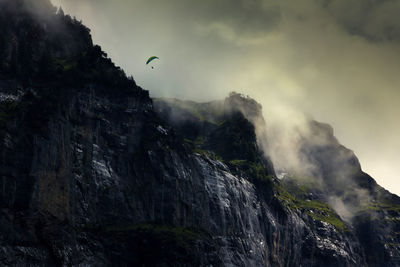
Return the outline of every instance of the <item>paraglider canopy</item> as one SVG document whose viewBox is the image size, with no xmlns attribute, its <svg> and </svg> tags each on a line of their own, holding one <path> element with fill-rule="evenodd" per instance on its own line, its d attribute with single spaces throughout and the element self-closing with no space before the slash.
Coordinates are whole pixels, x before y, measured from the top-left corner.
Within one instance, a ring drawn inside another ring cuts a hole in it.
<svg viewBox="0 0 400 267">
<path fill-rule="evenodd" d="M 159 59 L 157 56 L 153 56 L 151 57 L 147 60 L 146 65 L 153 61 L 153 60 L 158 59 Z"/>
</svg>

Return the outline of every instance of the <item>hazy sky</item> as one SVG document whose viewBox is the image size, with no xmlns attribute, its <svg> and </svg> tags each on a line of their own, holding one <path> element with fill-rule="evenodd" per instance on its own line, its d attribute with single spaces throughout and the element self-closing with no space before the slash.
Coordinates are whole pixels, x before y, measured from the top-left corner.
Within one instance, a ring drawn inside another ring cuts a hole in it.
<svg viewBox="0 0 400 267">
<path fill-rule="evenodd" d="M 354 151 L 359 158 L 364 171 L 370 174 L 383 186 L 395 193 L 400 194 L 400 68 L 400 0 L 177 0 L 53 0 L 54 4 L 63 6 L 65 12 L 74 15 L 92 29 L 94 42 L 101 45 L 108 55 L 154 97 L 164 96 L 203 101 L 224 98 L 231 90 L 250 95 L 263 105 L 267 121 L 279 120 L 296 121 L 297 109 L 333 126 L 340 142 Z M 146 58 L 156 54 L 161 60 L 154 62 L 154 70 L 145 65 Z"/>
</svg>

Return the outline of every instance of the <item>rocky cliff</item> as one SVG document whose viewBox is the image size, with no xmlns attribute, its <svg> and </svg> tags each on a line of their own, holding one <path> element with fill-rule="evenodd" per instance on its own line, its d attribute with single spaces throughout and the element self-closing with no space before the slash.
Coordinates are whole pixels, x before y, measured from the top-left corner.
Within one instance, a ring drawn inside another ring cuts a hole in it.
<svg viewBox="0 0 400 267">
<path fill-rule="evenodd" d="M 200 103 L 172 100 L 151 100 L 149 95 L 109 59 L 100 47 L 92 44 L 89 30 L 78 21 L 55 10 L 47 0 L 0 0 L 0 165 L 0 265 L 55 266 L 352 266 L 395 266 L 399 264 L 400 201 L 375 183 L 373 179 L 362 172 L 355 155 L 339 144 L 328 126 L 310 121 L 310 127 L 318 138 L 303 137 L 302 150 L 309 160 L 318 166 L 319 173 L 309 173 L 310 179 L 304 179 L 294 170 L 281 179 L 277 179 L 269 152 L 261 149 L 266 137 L 262 124 L 261 106 L 251 99 L 234 93 L 223 101 Z M 329 201 L 334 197 L 351 209 L 353 216 L 348 219 Z M 365 201 L 351 190 L 355 186 L 370 197 Z M 337 182 L 339 174 L 350 183 Z M 320 137 L 326 141 L 314 143 Z"/>
</svg>

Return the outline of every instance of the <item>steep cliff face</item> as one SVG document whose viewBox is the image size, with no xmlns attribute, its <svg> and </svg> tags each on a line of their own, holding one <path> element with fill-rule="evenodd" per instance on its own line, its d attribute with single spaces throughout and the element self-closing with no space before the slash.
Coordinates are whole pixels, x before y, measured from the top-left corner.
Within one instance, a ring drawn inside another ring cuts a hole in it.
<svg viewBox="0 0 400 267">
<path fill-rule="evenodd" d="M 359 242 L 349 227 L 326 202 L 321 187 L 309 188 L 319 193 L 304 192 L 304 186 L 299 190 L 301 186 L 289 179 L 277 180 L 267 153 L 260 150 L 259 142 L 257 142 L 255 132 L 264 133 L 265 129 L 255 130 L 254 124 L 258 122 L 264 122 L 260 105 L 253 100 L 237 94 L 233 94 L 223 101 L 217 101 L 202 104 L 172 99 L 155 99 L 155 110 L 165 120 L 175 127 L 180 135 L 200 153 L 213 155 L 221 161 L 226 163 L 232 173 L 249 181 L 256 187 L 255 193 L 260 200 L 262 218 L 259 222 L 264 229 L 266 258 L 265 265 L 270 266 L 293 266 L 297 265 L 312 266 L 342 266 L 365 265 L 363 251 Z M 217 146 L 210 146 L 221 131 L 231 125 L 238 125 L 234 131 L 227 131 L 235 136 L 229 138 L 229 133 L 225 132 L 216 140 L 229 143 L 229 150 L 222 153 Z M 239 144 L 243 152 L 237 154 L 234 149 Z M 259 153 L 251 153 L 247 151 L 256 151 Z"/>
<path fill-rule="evenodd" d="M 113 233 L 139 235 L 148 230 L 161 242 L 152 241 L 154 246 L 146 248 L 149 255 L 154 249 L 156 254 L 165 249 L 159 261 L 166 260 L 170 265 L 193 261 L 193 248 L 198 247 L 197 262 L 203 264 L 223 262 L 237 264 L 241 262 L 252 265 L 262 264 L 264 256 L 263 246 L 265 242 L 260 228 L 258 202 L 253 185 L 241 178 L 233 176 L 224 165 L 217 161 L 191 153 L 177 141 L 167 127 L 158 122 L 151 110 L 151 102 L 146 94 L 111 100 L 109 96 L 105 97 L 97 96 L 92 92 L 80 93 L 70 99 L 64 112 L 52 115 L 42 134 L 31 134 L 31 130 L 22 132 L 16 117 L 19 136 L 8 134 L 7 145 L 3 150 L 2 169 L 2 193 L 4 218 L 3 225 L 10 228 L 4 239 L 5 263 L 12 264 L 16 261 L 39 262 L 43 260 L 65 264 L 94 264 L 123 262 L 139 264 L 158 260 L 150 257 L 141 260 L 138 252 L 129 250 L 131 245 L 141 240 L 123 240 L 119 243 Z M 163 248 L 163 242 L 176 242 L 178 248 L 177 257 L 163 258 L 172 248 Z M 15 256 L 17 247 L 23 247 L 25 251 L 20 258 Z M 15 238 L 15 244 L 6 243 L 8 238 Z M 210 251 L 207 257 L 202 255 L 205 249 Z M 27 230 L 23 225 L 27 223 L 31 224 Z M 115 255 L 127 254 L 121 259 Z"/>
<path fill-rule="evenodd" d="M 261 221 L 272 235 L 266 235 L 270 264 L 275 265 L 324 265 L 341 266 L 346 265 L 379 266 L 383 264 L 394 266 L 399 264 L 399 244 L 397 238 L 400 199 L 379 186 L 370 176 L 362 171 L 358 160 L 354 153 L 340 144 L 333 134 L 333 130 L 329 125 L 310 120 L 299 133 L 296 146 L 297 165 L 285 165 L 286 171 L 277 175 L 282 179 L 276 178 L 268 152 L 264 151 L 258 157 L 245 151 L 260 151 L 260 147 L 268 147 L 265 125 L 260 105 L 251 99 L 234 93 L 224 100 L 201 104 L 173 99 L 155 99 L 155 110 L 167 121 L 198 151 L 205 153 L 203 149 L 216 153 L 220 160 L 226 163 L 232 172 L 249 180 L 256 186 L 256 192 L 265 206 L 264 214 L 269 214 Z M 221 152 L 217 146 L 208 144 L 215 143 L 215 138 L 222 129 L 231 124 L 240 126 L 228 131 L 235 133 L 236 138 L 230 138 L 228 133 L 221 134 L 220 144 L 229 143 L 230 150 Z M 242 150 L 240 154 L 232 150 L 238 142 Z M 259 183 L 266 177 L 271 179 L 267 185 Z M 246 123 L 240 123 L 243 117 L 252 124 L 246 127 Z M 231 116 L 239 112 L 242 116 Z M 283 243 L 284 250 L 279 250 Z M 258 138 L 256 143 L 255 132 Z"/>
<path fill-rule="evenodd" d="M 25 264 L 50 265 L 54 264 L 67 265 L 87 264 L 98 265 L 215 265 L 232 264 L 261 265 L 265 262 L 264 239 L 259 221 L 260 213 L 254 186 L 242 178 L 232 175 L 224 164 L 205 156 L 195 154 L 154 114 L 148 93 L 140 88 L 110 61 L 99 47 L 91 44 L 89 31 L 78 22 L 60 13 L 55 14 L 47 1 L 1 1 L 1 17 L 3 30 L 2 41 L 1 104 L 1 233 L 1 263 L 5 265 Z"/>
<path fill-rule="evenodd" d="M 358 160 L 354 153 L 340 144 L 333 135 L 333 131 L 331 127 L 327 125 L 315 122 L 310 122 L 313 133 L 313 138 L 323 140 L 318 144 L 309 141 L 305 141 L 302 146 L 302 150 L 309 160 L 314 163 L 319 173 L 319 177 L 315 179 L 320 180 L 326 196 L 326 202 L 336 209 L 343 219 L 345 219 L 352 227 L 353 232 L 358 238 L 365 252 L 367 263 L 373 266 L 386 265 L 395 266 L 400 264 L 400 247 L 398 231 L 400 224 L 400 198 L 378 185 L 374 179 L 362 171 Z M 317 133 L 319 137 L 314 137 Z"/>
<path fill-rule="evenodd" d="M 0 76 L 0 265 L 65 266 L 76 265 L 113 266 L 372 266 L 384 263 L 395 267 L 398 253 L 399 211 L 398 198 L 379 187 L 372 178 L 361 172 L 356 157 L 350 154 L 349 160 L 357 168 L 348 177 L 358 186 L 373 196 L 367 205 L 361 205 L 359 196 L 331 181 L 335 170 L 347 165 L 338 159 L 334 168 L 327 163 L 345 150 L 335 141 L 316 144 L 305 138 L 303 149 L 325 171 L 313 181 L 299 180 L 289 175 L 284 180 L 277 179 L 268 152 L 261 149 L 261 142 L 265 142 L 265 129 L 254 126 L 263 123 L 260 105 L 253 100 L 233 93 L 227 100 L 201 104 L 176 100 L 157 100 L 153 103 L 147 92 L 139 87 L 108 59 L 99 46 L 93 46 L 88 29 L 79 22 L 54 10 L 48 1 L 1 0 L 0 5 L 0 53 L 1 57 Z M 353 219 L 344 221 L 329 203 L 329 186 L 348 207 L 360 208 Z M 315 123 L 316 134 L 334 138 L 329 129 Z"/>
</svg>

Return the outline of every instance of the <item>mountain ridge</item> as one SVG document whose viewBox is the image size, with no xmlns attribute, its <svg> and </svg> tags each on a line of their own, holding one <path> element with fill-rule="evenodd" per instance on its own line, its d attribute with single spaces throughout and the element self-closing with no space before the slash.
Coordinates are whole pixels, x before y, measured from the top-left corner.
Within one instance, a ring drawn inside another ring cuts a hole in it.
<svg viewBox="0 0 400 267">
<path fill-rule="evenodd" d="M 395 211 L 400 202 L 400 198 L 379 186 L 374 179 L 362 171 L 359 161 L 352 151 L 340 144 L 333 134 L 333 128 L 328 124 L 310 120 L 307 129 L 300 134 L 298 157 L 302 159 L 301 165 L 306 167 L 299 169 L 292 169 L 282 177 L 279 183 L 275 184 L 274 193 L 291 209 L 309 213 L 313 218 L 334 225 L 338 230 L 353 231 L 353 227 L 358 227 L 358 222 L 354 219 L 370 214 L 367 210 L 377 210 L 385 207 L 389 210 L 392 205 Z M 191 130 L 185 120 L 189 120 L 193 125 L 193 118 L 196 118 L 202 123 L 203 116 L 198 115 L 199 110 L 204 110 L 208 113 L 212 113 L 209 102 L 204 104 L 206 108 L 200 108 L 201 104 L 190 101 L 163 99 L 155 99 L 155 107 L 157 112 L 184 136 L 194 138 L 186 133 Z M 219 102 L 221 106 L 226 107 L 227 103 L 234 103 L 226 110 L 239 109 L 248 118 L 255 125 L 258 117 L 262 117 L 261 106 L 252 99 L 236 93 L 231 93 L 227 99 Z M 231 167 L 236 164 L 247 165 L 239 159 L 234 162 L 224 161 Z M 177 115 L 176 114 L 189 112 L 196 115 L 192 118 Z M 265 125 L 264 118 L 258 118 L 261 122 Z M 269 163 L 268 151 L 264 151 Z M 322 212 L 316 215 L 314 208 Z M 213 106 L 217 105 L 218 101 L 213 101 Z M 257 131 L 265 133 L 265 128 Z M 246 107 L 250 107 L 248 112 L 245 111 Z M 276 176 L 274 172 L 270 172 L 272 176 Z M 360 239 L 364 233 L 359 233 Z M 181 124 L 187 128 L 182 129 Z M 202 132 L 207 135 L 207 130 Z M 258 140 L 259 144 L 263 142 Z"/>
</svg>

